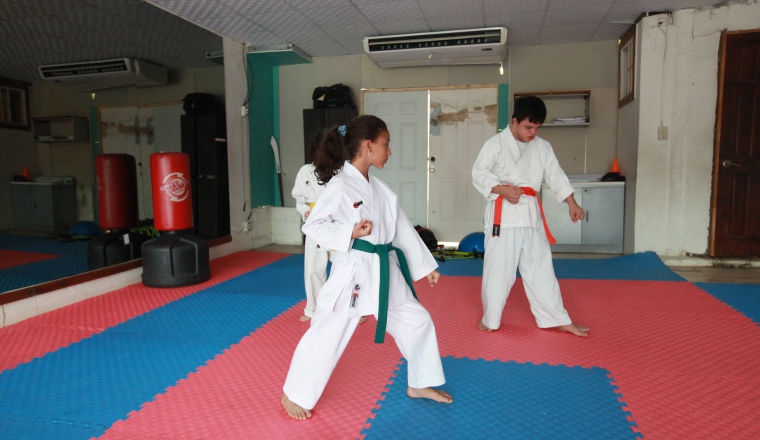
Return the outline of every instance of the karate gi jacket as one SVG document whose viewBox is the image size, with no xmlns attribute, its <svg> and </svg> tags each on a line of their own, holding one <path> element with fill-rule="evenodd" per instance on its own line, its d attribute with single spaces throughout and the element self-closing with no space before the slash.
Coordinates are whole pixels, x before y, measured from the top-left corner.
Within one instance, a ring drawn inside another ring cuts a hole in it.
<svg viewBox="0 0 760 440">
<path fill-rule="evenodd" d="M 490 192 L 493 187 L 501 184 L 532 188 L 540 196 L 542 181 L 545 181 L 556 196 L 557 201 L 561 203 L 575 191 L 560 166 L 549 142 L 537 136 L 528 144 L 521 157 L 517 143 L 510 129 L 506 129 L 486 141 L 473 166 L 472 173 L 472 181 L 475 187 L 487 200 L 484 223 L 485 232 L 489 234 L 493 219 L 494 202 L 499 196 Z M 500 228 L 528 227 L 538 229 L 542 222 L 537 198 L 523 194 L 516 205 L 504 201 Z"/>
<path fill-rule="evenodd" d="M 426 276 L 438 267 L 436 260 L 424 244 L 408 218 L 399 205 L 397 195 L 383 182 L 371 175 L 369 183 L 354 166 L 346 162 L 342 171 L 331 179 L 302 229 L 305 234 L 322 247 L 335 250 L 330 276 L 318 295 L 317 304 L 328 311 L 349 310 L 355 316 L 377 314 L 379 294 L 379 255 L 352 249 L 353 241 L 351 237 L 355 224 L 364 219 L 372 220 L 371 234 L 360 238 L 373 244 L 392 244 L 403 251 L 408 262 L 412 280 L 418 280 Z M 390 252 L 389 308 L 413 299 L 399 268 L 396 253 Z M 345 292 L 359 294 L 356 307 L 351 308 L 348 303 L 336 304 L 338 298 Z"/>
<path fill-rule="evenodd" d="M 318 178 L 315 173 L 315 166 L 312 164 L 306 164 L 299 169 L 296 177 L 294 186 L 291 193 L 292 197 L 296 200 L 296 208 L 301 216 L 303 221 L 306 221 L 305 213 L 311 210 L 310 203 L 315 203 L 324 190 L 324 185 L 320 185 Z"/>
</svg>

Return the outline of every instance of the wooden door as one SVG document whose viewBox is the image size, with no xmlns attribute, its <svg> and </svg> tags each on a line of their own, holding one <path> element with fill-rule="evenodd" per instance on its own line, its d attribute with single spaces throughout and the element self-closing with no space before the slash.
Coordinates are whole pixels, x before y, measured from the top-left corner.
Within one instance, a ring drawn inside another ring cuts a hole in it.
<svg viewBox="0 0 760 440">
<path fill-rule="evenodd" d="M 398 196 L 400 205 L 410 220 L 415 225 L 426 226 L 428 222 L 427 215 L 428 170 L 428 91 L 364 92 L 364 114 L 374 115 L 382 119 L 387 125 L 390 132 L 390 143 L 392 155 L 383 169 L 371 168 L 370 173 L 388 184 Z"/>
<path fill-rule="evenodd" d="M 458 242 L 469 233 L 483 231 L 483 222 L 486 200 L 475 188 L 472 183 L 472 167 L 485 141 L 497 133 L 497 87 L 465 89 L 430 90 L 430 174 L 428 228 L 432 230 L 440 242 Z"/>
<path fill-rule="evenodd" d="M 718 257 L 760 257 L 760 31 L 735 33 L 723 33 L 721 40 L 721 66 L 716 127 L 716 148 L 713 183 L 712 238 L 711 255 Z"/>
</svg>

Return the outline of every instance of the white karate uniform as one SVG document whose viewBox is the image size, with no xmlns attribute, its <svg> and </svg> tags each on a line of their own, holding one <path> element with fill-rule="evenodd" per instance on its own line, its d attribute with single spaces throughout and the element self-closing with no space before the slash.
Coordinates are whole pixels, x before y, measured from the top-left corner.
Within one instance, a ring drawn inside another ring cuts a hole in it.
<svg viewBox="0 0 760 440">
<path fill-rule="evenodd" d="M 307 302 L 304 311 L 305 316 L 311 317 L 315 309 L 317 294 L 324 284 L 326 279 L 326 272 L 329 254 L 329 249 L 319 248 L 313 240 L 307 236 L 304 251 L 304 277 Z M 296 200 L 296 208 L 305 223 L 306 219 L 305 213 L 311 210 L 310 203 L 316 203 L 318 199 L 324 190 L 324 185 L 320 185 L 318 178 L 315 173 L 315 167 L 312 163 L 301 167 L 296 177 L 295 184 L 291 194 Z"/>
<path fill-rule="evenodd" d="M 371 314 L 377 317 L 379 302 L 379 255 L 351 249 L 353 242 L 351 236 L 355 224 L 364 219 L 372 220 L 371 234 L 360 238 L 374 244 L 390 243 L 402 250 L 408 262 L 412 279 L 419 280 L 436 269 L 437 263 L 400 207 L 396 196 L 385 183 L 371 176 L 369 183 L 354 166 L 346 162 L 342 172 L 332 178 L 303 228 L 304 233 L 321 246 L 336 250 L 330 277 L 319 293 L 317 300 L 317 307 L 309 328 L 297 346 L 283 390 L 290 400 L 306 409 L 312 409 L 321 395 L 332 372 L 356 327 L 361 316 Z M 401 353 L 408 363 L 408 385 L 415 388 L 438 386 L 445 382 L 434 326 L 429 314 L 414 297 L 399 268 L 396 253 L 392 250 L 389 254 L 390 273 L 387 324 L 387 331 L 394 339 Z M 351 297 L 358 292 L 356 301 Z"/>
<path fill-rule="evenodd" d="M 488 201 L 485 213 L 485 252 L 481 295 L 484 308 L 483 322 L 489 329 L 496 329 L 500 327 L 502 313 L 509 293 L 516 279 L 516 269 L 519 267 L 526 293 L 538 327 L 543 328 L 554 327 L 572 323 L 564 307 L 558 283 L 554 272 L 550 248 L 541 217 L 537 198 L 523 194 L 516 205 L 503 199 L 500 236 L 492 237 L 494 205 L 498 195 L 491 193 L 492 187 L 503 184 L 532 188 L 539 196 L 543 179 L 556 195 L 557 201 L 561 203 L 574 192 L 549 143 L 537 136 L 530 142 L 522 155 L 511 130 L 508 128 L 486 141 L 473 167 L 472 176 L 474 186 Z"/>
</svg>

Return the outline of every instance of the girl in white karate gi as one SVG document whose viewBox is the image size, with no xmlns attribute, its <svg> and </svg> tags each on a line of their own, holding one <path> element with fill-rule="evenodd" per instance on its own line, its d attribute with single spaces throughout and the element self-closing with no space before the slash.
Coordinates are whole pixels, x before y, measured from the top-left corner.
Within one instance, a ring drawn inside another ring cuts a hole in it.
<svg viewBox="0 0 760 440">
<path fill-rule="evenodd" d="M 329 249 L 321 248 L 307 235 L 304 250 L 304 273 L 305 289 L 307 301 L 301 321 L 310 320 L 315 310 L 317 294 L 324 284 L 326 279 L 326 271 L 329 258 Z M 315 173 L 315 166 L 312 162 L 301 167 L 296 177 L 294 186 L 291 193 L 292 197 L 296 199 L 296 208 L 305 223 L 308 218 L 313 207 L 324 190 L 324 182 L 320 182 Z M 324 135 L 324 130 L 316 136 L 311 149 L 311 159 L 314 160 L 314 155 L 321 140 Z"/>
<path fill-rule="evenodd" d="M 425 398 L 451 404 L 452 397 L 444 391 L 432 388 L 445 382 L 434 325 L 429 314 L 416 299 L 410 283 L 426 277 L 431 286 L 438 282 L 437 263 L 400 207 L 396 196 L 385 183 L 369 175 L 370 165 L 382 169 L 391 154 L 389 133 L 384 122 L 375 116 L 364 115 L 353 119 L 341 134 L 336 127 L 327 133 L 320 148 L 330 153 L 315 162 L 317 175 L 321 181 L 329 182 L 303 227 L 304 233 L 322 247 L 336 250 L 330 277 L 317 296 L 317 306 L 308 329 L 296 348 L 284 386 L 281 402 L 290 417 L 303 421 L 309 418 L 362 315 L 373 315 L 379 320 L 374 342 L 383 342 L 386 330 L 394 339 L 408 365 L 408 397 Z M 350 159 L 343 164 L 343 145 Z"/>
<path fill-rule="evenodd" d="M 574 222 L 584 219 L 584 210 L 574 201 L 573 190 L 549 143 L 536 135 L 546 116 L 546 107 L 539 97 L 529 96 L 516 100 L 511 126 L 486 141 L 473 167 L 472 176 L 474 186 L 488 201 L 485 214 L 485 251 L 481 297 L 484 309 L 484 315 L 478 325 L 480 330 L 490 332 L 500 327 L 502 314 L 509 293 L 516 279 L 516 270 L 519 266 L 528 301 L 539 328 L 556 328 L 585 338 L 589 328 L 573 323 L 564 307 L 558 282 L 553 267 L 548 231 L 539 206 L 540 189 L 544 179 L 556 196 L 557 201 L 568 205 L 570 218 Z"/>
</svg>

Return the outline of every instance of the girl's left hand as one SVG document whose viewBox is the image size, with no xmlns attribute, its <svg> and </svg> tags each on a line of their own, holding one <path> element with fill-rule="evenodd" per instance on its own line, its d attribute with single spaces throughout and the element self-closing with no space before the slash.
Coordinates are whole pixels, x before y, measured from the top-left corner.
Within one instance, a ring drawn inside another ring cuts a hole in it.
<svg viewBox="0 0 760 440">
<path fill-rule="evenodd" d="M 438 281 L 440 277 L 440 273 L 436 270 L 435 270 L 426 276 L 432 288 Z"/>
</svg>

